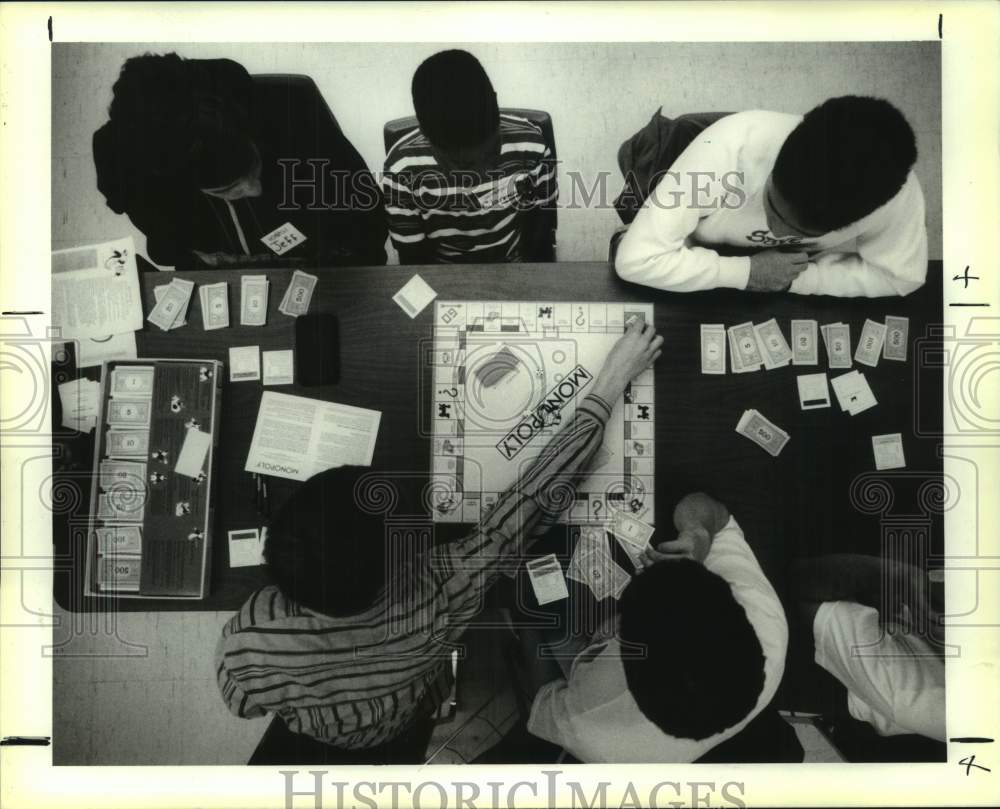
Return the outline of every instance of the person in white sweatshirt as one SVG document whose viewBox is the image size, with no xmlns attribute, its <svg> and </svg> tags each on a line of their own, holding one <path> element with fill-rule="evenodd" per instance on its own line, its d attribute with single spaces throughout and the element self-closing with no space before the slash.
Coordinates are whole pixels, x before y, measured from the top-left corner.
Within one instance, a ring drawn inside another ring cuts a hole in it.
<svg viewBox="0 0 1000 809">
<path fill-rule="evenodd" d="M 770 704 L 782 679 L 788 642 L 788 624 L 780 601 L 744 537 L 741 528 L 723 504 L 700 492 L 685 496 L 673 511 L 677 538 L 646 549 L 639 563 L 644 570 L 633 578 L 621 596 L 617 626 L 606 636 L 596 636 L 574 659 L 568 675 L 546 682 L 535 694 L 527 727 L 530 733 L 562 747 L 583 763 L 678 763 L 695 761 L 744 729 Z"/>
<path fill-rule="evenodd" d="M 912 169 L 917 156 L 914 132 L 902 114 L 884 99 L 849 96 L 830 99 L 803 116 L 767 111 L 745 111 L 724 117 L 701 132 L 673 163 L 643 205 L 620 244 L 615 260 L 616 271 L 623 280 L 683 293 L 722 287 L 762 291 L 870 297 L 908 294 L 923 285 L 928 267 L 924 201 L 920 185 Z"/>
</svg>

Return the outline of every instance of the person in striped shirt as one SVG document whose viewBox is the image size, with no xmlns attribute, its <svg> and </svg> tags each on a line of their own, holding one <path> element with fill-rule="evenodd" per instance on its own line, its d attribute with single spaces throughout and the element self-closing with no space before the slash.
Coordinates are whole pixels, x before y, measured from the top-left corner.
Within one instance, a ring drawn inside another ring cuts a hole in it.
<svg viewBox="0 0 1000 809">
<path fill-rule="evenodd" d="M 399 139 L 387 154 L 382 182 L 391 239 L 403 264 L 436 263 L 468 263 L 554 260 L 555 207 L 557 188 L 554 160 L 538 125 L 520 116 L 500 112 L 490 79 L 476 58 L 463 50 L 447 50 L 431 56 L 417 68 L 412 83 L 412 97 L 419 126 Z"/>
<path fill-rule="evenodd" d="M 358 467 L 329 470 L 306 481 L 270 526 L 265 551 L 268 571 L 275 583 L 256 591 L 224 627 L 216 652 L 216 672 L 221 693 L 231 713 L 246 718 L 272 713 L 282 718 L 289 731 L 324 742 L 338 750 L 391 749 L 391 743 L 421 723 L 426 729 L 422 747 L 414 745 L 410 760 L 419 761 L 432 727 L 428 719 L 450 689 L 450 658 L 469 622 L 480 610 L 485 593 L 498 573 L 520 557 L 528 542 L 544 533 L 566 505 L 566 485 L 577 483 L 601 443 L 607 418 L 628 382 L 658 359 L 662 342 L 654 327 L 637 319 L 628 326 L 571 419 L 469 535 L 456 542 L 431 549 L 385 548 L 383 520 L 356 506 L 365 502 L 356 485 L 368 470 Z"/>
</svg>

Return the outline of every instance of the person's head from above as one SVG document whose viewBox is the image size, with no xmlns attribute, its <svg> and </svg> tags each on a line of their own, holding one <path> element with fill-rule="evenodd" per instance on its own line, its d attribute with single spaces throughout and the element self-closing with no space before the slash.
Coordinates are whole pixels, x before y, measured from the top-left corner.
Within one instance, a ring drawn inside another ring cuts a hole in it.
<svg viewBox="0 0 1000 809">
<path fill-rule="evenodd" d="M 129 153 L 138 170 L 153 175 L 181 179 L 214 196 L 231 200 L 260 194 L 261 159 L 257 147 L 248 133 L 246 102 L 239 98 L 232 87 L 196 60 L 185 60 L 175 53 L 147 54 L 127 59 L 114 86 L 109 116 L 119 133 L 118 141 Z M 228 62 L 229 70 L 249 81 L 249 75 L 238 65 Z"/>
<path fill-rule="evenodd" d="M 769 228 L 777 236 L 816 237 L 844 227 L 865 217 L 892 199 L 903 186 L 917 157 L 916 140 L 912 128 L 900 111 L 887 101 L 870 97 L 845 96 L 829 99 L 806 114 L 782 145 L 764 189 L 764 206 Z"/>
<path fill-rule="evenodd" d="M 415 112 L 421 130 L 430 143 L 436 159 L 445 171 L 464 171 L 484 173 L 496 167 L 500 153 L 500 119 L 496 94 L 488 76 L 479 61 L 470 53 L 460 50 L 446 50 L 433 55 L 420 64 L 414 75 L 411 88 Z"/>
<path fill-rule="evenodd" d="M 355 615 L 372 606 L 386 586 L 386 555 L 384 549 L 384 523 L 381 515 L 371 514 L 360 505 L 356 495 L 358 482 L 372 470 L 363 467 L 345 466 L 319 473 L 302 484 L 269 524 L 264 553 L 269 576 L 286 597 L 315 612 L 336 617 Z"/>
<path fill-rule="evenodd" d="M 195 149 L 196 158 L 194 165 L 198 186 L 204 193 L 224 200 L 233 201 L 244 198 L 260 196 L 262 192 L 261 177 L 262 163 L 258 149 L 251 139 L 240 132 L 212 127 L 201 131 Z"/>
<path fill-rule="evenodd" d="M 764 684 L 764 657 L 762 647 L 743 607 L 735 599 L 727 581 L 690 558 L 658 562 L 633 578 L 623 593 L 620 604 L 619 639 L 623 642 L 622 661 L 629 689 L 643 715 L 669 736 L 699 740 L 712 736 L 742 721 L 756 705 Z"/>
</svg>

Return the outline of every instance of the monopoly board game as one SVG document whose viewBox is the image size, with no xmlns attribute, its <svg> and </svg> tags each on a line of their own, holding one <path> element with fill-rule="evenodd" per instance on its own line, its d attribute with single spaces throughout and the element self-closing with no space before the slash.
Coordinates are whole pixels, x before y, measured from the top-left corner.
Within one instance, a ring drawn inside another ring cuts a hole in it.
<svg viewBox="0 0 1000 809">
<path fill-rule="evenodd" d="M 435 522 L 475 523 L 527 469 L 557 431 L 571 420 L 577 404 L 590 391 L 608 353 L 634 315 L 653 321 L 653 304 L 465 301 L 436 301 L 431 362 L 433 366 L 431 508 Z M 636 377 L 613 409 L 602 444 L 561 521 L 574 524 L 607 522 L 615 509 L 624 509 L 650 524 L 654 523 L 654 389 L 652 368 Z"/>
</svg>

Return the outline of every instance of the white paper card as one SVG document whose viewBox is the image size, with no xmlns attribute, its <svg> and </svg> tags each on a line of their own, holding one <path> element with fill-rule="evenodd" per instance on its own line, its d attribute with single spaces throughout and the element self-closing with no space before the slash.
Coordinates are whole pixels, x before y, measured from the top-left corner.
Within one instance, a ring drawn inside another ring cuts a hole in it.
<svg viewBox="0 0 1000 809">
<path fill-rule="evenodd" d="M 232 530 L 228 532 L 229 559 L 231 568 L 264 565 L 265 561 L 263 557 L 263 536 L 255 529 Z"/>
<path fill-rule="evenodd" d="M 344 465 L 367 466 L 371 464 L 382 412 L 269 391 L 263 394 L 245 467 L 246 471 L 303 481 L 324 470 Z"/>
<path fill-rule="evenodd" d="M 260 351 L 259 346 L 247 346 L 243 347 L 229 347 L 230 373 L 230 381 L 234 382 L 241 381 L 251 381 L 260 379 Z"/>
<path fill-rule="evenodd" d="M 817 373 L 797 376 L 797 383 L 801 409 L 806 410 L 830 407 L 830 397 L 826 373 Z"/>
<path fill-rule="evenodd" d="M 526 563 L 529 579 L 539 604 L 543 605 L 567 598 L 568 593 L 562 569 L 558 559 L 553 553 Z"/>
<path fill-rule="evenodd" d="M 80 338 L 78 344 L 77 368 L 97 366 L 106 361 L 129 359 L 137 359 L 137 349 L 134 331 L 112 335 L 101 338 Z"/>
<path fill-rule="evenodd" d="M 290 223 L 285 223 L 261 238 L 261 241 L 277 255 L 282 255 L 295 247 L 305 241 L 308 238 L 298 230 L 295 226 Z"/>
<path fill-rule="evenodd" d="M 143 309 L 132 237 L 72 249 L 51 251 L 51 268 L 52 328 L 63 338 L 103 337 L 137 331 L 143 327 Z"/>
<path fill-rule="evenodd" d="M 176 473 L 185 475 L 192 478 L 197 478 L 203 470 L 205 459 L 211 444 L 211 435 L 196 428 L 190 428 L 187 432 L 174 469 Z"/>
<path fill-rule="evenodd" d="M 423 280 L 419 274 L 415 274 L 392 298 L 411 318 L 415 318 L 438 294 Z"/>
<path fill-rule="evenodd" d="M 285 385 L 292 384 L 294 380 L 294 352 L 291 348 L 286 350 L 262 351 L 263 378 L 262 385 Z"/>
<path fill-rule="evenodd" d="M 58 388 L 63 417 L 62 426 L 81 432 L 88 432 L 95 428 L 99 404 L 99 392 L 100 386 L 98 382 L 85 379 L 79 379 L 61 384 Z"/>
<path fill-rule="evenodd" d="M 900 468 L 905 468 L 906 464 L 900 433 L 872 436 L 872 442 L 876 470 L 884 470 Z"/>
</svg>

